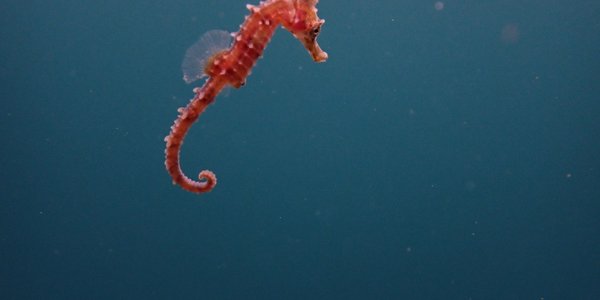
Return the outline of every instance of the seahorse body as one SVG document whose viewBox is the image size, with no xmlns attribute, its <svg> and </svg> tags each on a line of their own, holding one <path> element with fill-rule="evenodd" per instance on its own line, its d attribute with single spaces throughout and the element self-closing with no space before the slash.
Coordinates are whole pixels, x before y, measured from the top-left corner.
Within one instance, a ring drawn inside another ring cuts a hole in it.
<svg viewBox="0 0 600 300">
<path fill-rule="evenodd" d="M 248 75 L 270 40 L 276 29 L 280 25 L 292 33 L 306 47 L 315 62 L 323 62 L 328 58 L 327 53 L 321 50 L 316 40 L 324 20 L 318 18 L 316 6 L 319 0 L 271 0 L 261 2 L 260 6 L 246 5 L 250 12 L 234 37 L 233 43 L 229 49 L 220 52 L 210 59 L 205 68 L 205 72 L 209 77 L 202 87 L 194 89 L 195 96 L 186 107 L 178 109 L 179 115 L 166 138 L 165 165 L 174 183 L 191 192 L 199 193 L 211 191 L 218 182 L 213 172 L 206 170 L 200 171 L 198 182 L 187 177 L 181 169 L 179 161 L 180 151 L 185 135 L 193 124 L 226 85 L 230 85 L 236 88 L 243 86 Z"/>
</svg>

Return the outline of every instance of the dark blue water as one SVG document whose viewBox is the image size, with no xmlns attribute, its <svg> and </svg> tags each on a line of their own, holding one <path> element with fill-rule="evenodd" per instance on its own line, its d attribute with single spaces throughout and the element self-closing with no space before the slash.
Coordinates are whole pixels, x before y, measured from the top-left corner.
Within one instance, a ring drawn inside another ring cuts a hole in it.
<svg viewBox="0 0 600 300">
<path fill-rule="evenodd" d="M 443 8 L 430 1 L 320 1 L 318 14 L 327 21 L 318 40 L 330 59 L 317 65 L 290 34 L 279 29 L 244 87 L 219 97 L 188 135 L 182 154 L 182 167 L 191 177 L 204 167 L 215 171 L 220 182 L 212 193 L 194 196 L 173 185 L 164 168 L 164 141 L 179 108 L 194 94 L 181 79 L 180 64 L 186 49 L 210 28 L 235 31 L 247 13 L 244 0 L 59 1 L 7 0 L 0 2 L 0 164 L 0 299 L 600 299 L 600 3 L 596 1 L 445 1 Z"/>
</svg>

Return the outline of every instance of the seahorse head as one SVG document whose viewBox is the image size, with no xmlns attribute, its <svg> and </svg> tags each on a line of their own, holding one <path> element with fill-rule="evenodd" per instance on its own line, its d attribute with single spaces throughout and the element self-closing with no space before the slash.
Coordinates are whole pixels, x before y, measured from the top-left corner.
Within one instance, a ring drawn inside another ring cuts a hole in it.
<svg viewBox="0 0 600 300">
<path fill-rule="evenodd" d="M 328 57 L 327 53 L 321 49 L 317 42 L 317 38 L 320 32 L 321 28 L 325 21 L 317 16 L 317 12 L 316 5 L 319 0 L 292 0 L 294 8 L 292 17 L 281 25 L 291 32 L 305 47 L 311 55 L 314 61 L 319 62 L 324 62 Z"/>
</svg>

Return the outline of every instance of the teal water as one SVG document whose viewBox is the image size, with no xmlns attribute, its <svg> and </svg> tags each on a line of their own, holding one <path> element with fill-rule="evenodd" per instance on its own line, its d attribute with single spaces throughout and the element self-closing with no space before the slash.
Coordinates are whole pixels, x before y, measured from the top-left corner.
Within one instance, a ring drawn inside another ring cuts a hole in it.
<svg viewBox="0 0 600 300">
<path fill-rule="evenodd" d="M 181 78 L 180 64 L 186 49 L 208 29 L 236 30 L 247 13 L 244 0 L 170 1 L 0 0 L 0 131 L 3 141 L 0 147 L 0 299 L 600 299 L 600 54 L 599 1 L 446 1 L 436 9 L 435 1 L 320 1 L 319 16 L 327 20 L 318 41 L 330 57 L 326 64 L 314 64 L 302 46 L 289 33 L 279 29 L 244 87 L 220 96 L 187 136 L 182 155 L 183 168 L 191 177 L 204 167 L 215 171 L 220 182 L 210 194 L 194 195 L 173 186 L 164 168 L 164 139 L 180 107 L 194 94 Z"/>
</svg>

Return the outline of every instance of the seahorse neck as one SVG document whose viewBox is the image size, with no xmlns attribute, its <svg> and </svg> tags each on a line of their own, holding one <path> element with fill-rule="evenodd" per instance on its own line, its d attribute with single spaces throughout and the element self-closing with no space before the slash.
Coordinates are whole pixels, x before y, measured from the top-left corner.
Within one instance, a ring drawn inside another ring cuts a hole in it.
<svg viewBox="0 0 600 300">
<path fill-rule="evenodd" d="M 265 1 L 258 6 L 247 5 L 248 10 L 249 8 L 250 13 L 246 18 L 239 31 L 235 36 L 234 44 L 245 43 L 252 44 L 256 50 L 260 49 L 261 52 L 270 40 L 276 28 L 282 23 L 291 18 L 290 14 L 293 14 L 294 7 L 291 1 L 284 0 Z"/>
<path fill-rule="evenodd" d="M 247 5 L 250 13 L 246 18 L 239 31 L 234 34 L 234 42 L 231 48 L 218 59 L 218 66 L 214 68 L 213 72 L 227 78 L 228 83 L 237 88 L 245 84 L 245 79 L 250 73 L 251 69 L 262 55 L 265 49 L 276 29 L 282 22 L 286 22 L 294 13 L 294 6 L 292 1 L 288 0 L 276 0 L 263 2 L 258 6 Z"/>
</svg>

